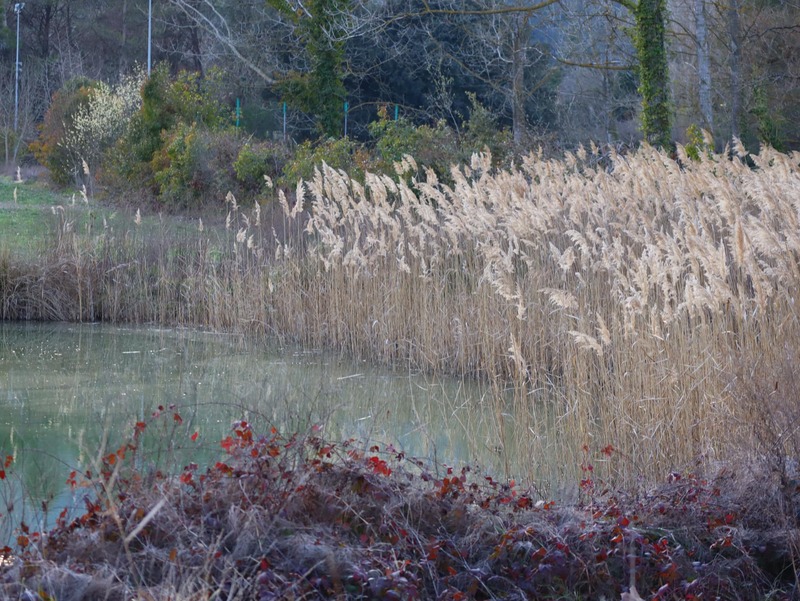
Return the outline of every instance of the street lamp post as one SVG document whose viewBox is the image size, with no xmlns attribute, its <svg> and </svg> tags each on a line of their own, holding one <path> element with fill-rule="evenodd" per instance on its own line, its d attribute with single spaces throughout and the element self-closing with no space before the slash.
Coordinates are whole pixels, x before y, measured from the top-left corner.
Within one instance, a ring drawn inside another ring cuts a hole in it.
<svg viewBox="0 0 800 601">
<path fill-rule="evenodd" d="M 151 50 L 152 46 L 152 0 L 148 0 L 148 30 L 147 63 L 147 73 L 149 78 L 151 72 L 151 58 L 152 54 Z"/>
<path fill-rule="evenodd" d="M 20 63 L 19 59 L 20 37 L 20 14 L 26 3 L 22 2 L 14 4 L 14 11 L 16 15 L 16 51 L 15 74 L 15 101 L 14 124 L 14 131 L 16 132 L 18 128 L 18 117 L 19 95 L 19 81 Z"/>
</svg>

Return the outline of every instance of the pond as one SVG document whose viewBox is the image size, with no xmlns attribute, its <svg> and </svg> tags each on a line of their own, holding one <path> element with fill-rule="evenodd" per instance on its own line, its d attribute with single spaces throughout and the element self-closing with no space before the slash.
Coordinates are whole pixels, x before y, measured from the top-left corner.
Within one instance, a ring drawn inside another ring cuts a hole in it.
<svg viewBox="0 0 800 601">
<path fill-rule="evenodd" d="M 232 421 L 246 419 L 264 431 L 273 426 L 283 433 L 318 431 L 333 443 L 354 437 L 365 444 L 392 444 L 410 456 L 451 465 L 476 464 L 495 476 L 533 479 L 542 475 L 542 452 L 550 429 L 546 412 L 520 420 L 518 407 L 504 394 L 479 383 L 379 368 L 325 353 L 270 347 L 251 341 L 192 330 L 112 327 L 94 324 L 1 323 L 0 328 L 0 457 L 16 457 L 8 478 L 0 483 L 1 538 L 8 538 L 11 522 L 50 523 L 60 509 L 76 501 L 65 482 L 71 470 L 90 468 L 104 449 L 116 449 L 139 421 L 151 422 L 149 459 L 161 469 L 177 471 L 190 461 L 211 461 L 223 454 L 218 442 L 230 433 Z M 177 451 L 162 453 L 166 437 Z M 535 440 L 539 461 L 530 459 Z M 161 406 L 164 417 L 152 419 Z"/>
</svg>

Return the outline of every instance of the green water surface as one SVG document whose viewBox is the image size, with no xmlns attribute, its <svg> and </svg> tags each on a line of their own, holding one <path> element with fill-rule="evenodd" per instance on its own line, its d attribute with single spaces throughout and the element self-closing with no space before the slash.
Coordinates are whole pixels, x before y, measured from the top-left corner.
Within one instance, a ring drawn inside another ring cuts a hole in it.
<svg viewBox="0 0 800 601">
<path fill-rule="evenodd" d="M 510 417 L 486 388 L 474 382 L 431 378 L 418 374 L 382 369 L 321 353 L 269 347 L 265 344 L 196 331 L 66 324 L 0 323 L 0 459 L 13 454 L 14 462 L 0 484 L 0 540 L 9 536 L 20 520 L 44 527 L 64 507 L 79 502 L 86 491 L 70 491 L 65 482 L 71 470 L 91 469 L 100 455 L 116 448 L 131 435 L 136 421 L 148 421 L 146 459 L 155 468 L 176 471 L 191 461 L 213 461 L 224 453 L 218 442 L 230 433 L 232 421 L 246 419 L 265 432 L 272 426 L 285 433 L 308 431 L 312 427 L 333 443 L 353 437 L 366 443 L 392 444 L 414 457 L 452 464 L 479 463 L 483 469 L 501 475 L 520 468 L 520 459 L 500 444 Z"/>
</svg>

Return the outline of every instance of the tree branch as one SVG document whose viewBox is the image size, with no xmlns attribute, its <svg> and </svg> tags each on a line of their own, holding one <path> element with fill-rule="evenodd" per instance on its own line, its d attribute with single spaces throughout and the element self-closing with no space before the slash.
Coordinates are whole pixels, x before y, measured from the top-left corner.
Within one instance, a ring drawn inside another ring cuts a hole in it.
<svg viewBox="0 0 800 601">
<path fill-rule="evenodd" d="M 228 25 L 225 19 L 208 0 L 203 2 L 212 12 L 219 21 L 224 31 L 220 30 L 220 26 L 198 8 L 184 0 L 168 0 L 183 11 L 186 16 L 209 33 L 229 50 L 236 58 L 268 84 L 275 84 L 276 80 L 270 76 L 240 52 L 234 42 Z"/>
<path fill-rule="evenodd" d="M 564 65 L 583 68 L 612 71 L 629 71 L 637 69 L 635 65 L 619 65 L 612 63 L 593 63 L 577 62 L 557 57 L 555 57 L 555 60 Z"/>
</svg>

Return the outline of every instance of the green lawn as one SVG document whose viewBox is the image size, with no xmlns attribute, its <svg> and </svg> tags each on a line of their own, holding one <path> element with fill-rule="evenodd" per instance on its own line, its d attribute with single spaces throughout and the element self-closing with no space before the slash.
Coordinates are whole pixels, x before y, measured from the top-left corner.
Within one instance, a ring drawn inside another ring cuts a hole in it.
<svg viewBox="0 0 800 601">
<path fill-rule="evenodd" d="M 51 190 L 44 184 L 37 182 L 17 184 L 8 176 L 0 176 L 0 250 L 9 250 L 16 254 L 38 253 L 56 236 L 57 230 L 66 220 L 73 231 L 83 234 L 98 234 L 106 228 L 115 235 L 137 229 L 140 235 L 174 239 L 199 236 L 197 218 L 162 215 L 152 213 L 143 215 L 139 226 L 134 225 L 135 209 L 122 209 L 103 205 L 91 198 L 87 204 L 78 191 L 74 195 Z M 204 238 L 220 243 L 220 237 L 225 238 L 225 231 L 220 222 L 224 213 L 209 215 L 206 221 Z M 63 212 L 56 207 L 63 207 Z"/>
<path fill-rule="evenodd" d="M 0 248 L 12 248 L 16 250 L 25 250 L 35 248 L 52 233 L 56 222 L 51 207 L 71 202 L 68 197 L 52 192 L 39 183 L 29 183 L 15 184 L 8 176 L 1 176 L 0 181 Z"/>
</svg>

